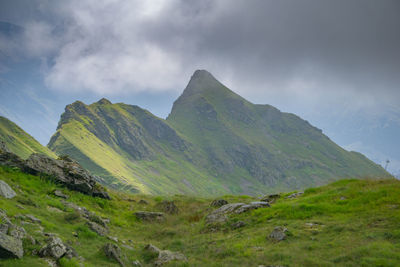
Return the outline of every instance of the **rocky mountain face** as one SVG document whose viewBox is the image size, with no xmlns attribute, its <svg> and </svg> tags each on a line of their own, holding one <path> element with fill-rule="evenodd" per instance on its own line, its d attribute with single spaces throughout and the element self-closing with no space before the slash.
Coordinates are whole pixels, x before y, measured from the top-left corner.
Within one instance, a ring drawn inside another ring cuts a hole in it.
<svg viewBox="0 0 400 267">
<path fill-rule="evenodd" d="M 88 106 L 78 101 L 66 107 L 65 112 L 61 117 L 57 131 L 51 139 L 48 147 L 58 154 L 68 154 L 94 173 L 103 178 L 102 183 L 134 192 L 155 193 L 181 193 L 215 195 L 223 193 L 252 194 L 269 191 L 291 190 L 313 185 L 323 184 L 336 179 L 348 177 L 383 176 L 388 175 L 382 168 L 358 153 L 346 151 L 334 143 L 318 129 L 296 115 L 282 112 L 270 105 L 255 105 L 231 91 L 218 81 L 208 71 L 198 70 L 193 75 L 182 95 L 175 101 L 170 115 L 164 120 L 139 107 L 120 103 L 113 104 L 105 98 Z"/>
</svg>

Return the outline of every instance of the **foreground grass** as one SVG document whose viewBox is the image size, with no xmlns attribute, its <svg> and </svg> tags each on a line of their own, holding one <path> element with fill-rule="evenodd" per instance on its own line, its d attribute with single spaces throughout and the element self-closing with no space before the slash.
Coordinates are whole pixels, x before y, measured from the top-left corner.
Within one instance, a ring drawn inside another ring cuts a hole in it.
<svg viewBox="0 0 400 267">
<path fill-rule="evenodd" d="M 102 245 L 111 241 L 89 230 L 82 219 L 75 215 L 73 210 L 64 207 L 60 200 L 52 195 L 53 189 L 60 188 L 71 197 L 68 200 L 110 219 L 110 235 L 119 238 L 119 245 L 129 261 L 138 260 L 144 264 L 151 265 L 151 257 L 142 250 L 145 245 L 151 243 L 162 249 L 181 252 L 187 256 L 188 262 L 173 262 L 169 266 L 255 266 L 262 265 L 307 266 L 400 266 L 400 182 L 396 180 L 344 180 L 322 187 L 309 189 L 298 199 L 286 199 L 282 197 L 269 208 L 260 209 L 239 215 L 231 216 L 229 221 L 216 232 L 205 231 L 204 216 L 213 209 L 209 207 L 210 199 L 194 198 L 185 196 L 159 197 L 119 194 L 114 193 L 112 201 L 89 197 L 79 193 L 70 191 L 38 177 L 24 174 L 12 169 L 0 167 L 0 179 L 6 181 L 19 194 L 12 200 L 0 199 L 0 206 L 11 217 L 18 214 L 32 214 L 41 219 L 44 232 L 58 233 L 65 243 L 71 244 L 84 259 L 84 266 L 118 266 L 118 264 L 107 259 L 102 251 Z M 165 199 L 174 200 L 181 212 L 177 215 L 169 215 L 164 223 L 144 223 L 137 221 L 132 212 L 139 210 L 157 210 L 157 204 Z M 0 261 L 0 266 L 47 266 L 46 262 L 36 256 L 31 256 L 31 251 L 41 246 L 26 243 L 24 259 Z M 270 241 L 267 237 L 275 226 L 285 226 L 289 231 L 287 239 L 278 243 Z M 246 196 L 224 196 L 230 202 L 249 202 L 257 199 Z M 38 227 L 32 224 L 24 226 L 27 231 L 41 242 L 45 239 L 36 231 Z M 229 225 L 238 220 L 244 221 L 247 226 L 234 230 Z M 63 260 L 61 266 L 78 266 L 78 262 Z M 138 204 L 141 199 L 148 201 L 148 205 Z M 54 207 L 62 211 L 56 213 Z M 77 233 L 79 237 L 74 237 L 73 232 Z M 18 225 L 18 218 L 14 220 Z M 130 247 L 123 247 L 124 243 Z M 17 205 L 25 207 L 20 209 Z"/>
</svg>

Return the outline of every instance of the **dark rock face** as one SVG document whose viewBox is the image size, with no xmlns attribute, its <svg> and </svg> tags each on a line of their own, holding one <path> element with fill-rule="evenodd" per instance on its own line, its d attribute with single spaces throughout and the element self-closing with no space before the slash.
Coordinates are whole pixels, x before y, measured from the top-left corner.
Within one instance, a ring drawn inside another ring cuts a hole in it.
<svg viewBox="0 0 400 267">
<path fill-rule="evenodd" d="M 120 265 L 120 266 L 124 267 L 125 265 L 122 260 L 121 257 L 122 257 L 121 252 L 121 250 L 118 245 L 110 243 L 107 243 L 103 248 L 103 250 L 106 255 L 109 259 L 116 260 Z"/>
<path fill-rule="evenodd" d="M 27 159 L 26 164 L 27 167 L 32 174 L 44 174 L 50 176 L 56 180 L 56 181 L 66 185 L 69 189 L 81 192 L 85 194 L 97 196 L 107 199 L 111 199 L 105 190 L 97 184 L 95 176 L 92 175 L 78 164 L 78 163 L 68 158 L 58 160 L 50 158 L 44 155 L 34 153 Z"/>
<path fill-rule="evenodd" d="M 164 213 L 158 212 L 153 212 L 139 211 L 134 213 L 135 215 L 139 220 L 151 222 L 160 222 L 165 220 Z"/>
<path fill-rule="evenodd" d="M 210 205 L 212 207 L 220 207 L 229 203 L 226 200 L 222 199 L 215 199 L 217 200 L 212 201 Z"/>
</svg>

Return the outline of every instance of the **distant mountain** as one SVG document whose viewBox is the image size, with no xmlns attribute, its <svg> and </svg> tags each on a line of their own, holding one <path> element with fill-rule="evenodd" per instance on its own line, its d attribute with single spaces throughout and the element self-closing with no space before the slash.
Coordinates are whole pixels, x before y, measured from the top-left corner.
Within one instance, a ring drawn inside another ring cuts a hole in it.
<svg viewBox="0 0 400 267">
<path fill-rule="evenodd" d="M 55 153 L 43 146 L 31 136 L 18 126 L 14 123 L 4 117 L 0 116 L 0 141 L 4 142 L 9 150 L 24 159 L 28 158 L 30 154 L 35 153 L 42 153 L 47 155 L 51 157 L 55 157 Z"/>
<path fill-rule="evenodd" d="M 114 187 L 147 193 L 167 194 L 180 193 L 211 195 L 226 193 L 243 194 L 256 194 L 264 192 L 290 190 L 323 184 L 345 177 L 382 176 L 388 175 L 381 167 L 375 164 L 359 153 L 346 151 L 334 143 L 319 130 L 295 115 L 281 112 L 270 105 L 254 105 L 227 88 L 206 71 L 200 70 L 195 72 L 183 93 L 174 103 L 171 113 L 166 120 L 160 119 L 140 107 L 123 104 L 113 104 L 104 98 L 90 106 L 78 101 L 66 107 L 65 112 L 61 117 L 57 131 L 47 146 L 59 154 L 67 154 L 79 161 L 82 165 L 104 179 L 104 183 Z"/>
</svg>

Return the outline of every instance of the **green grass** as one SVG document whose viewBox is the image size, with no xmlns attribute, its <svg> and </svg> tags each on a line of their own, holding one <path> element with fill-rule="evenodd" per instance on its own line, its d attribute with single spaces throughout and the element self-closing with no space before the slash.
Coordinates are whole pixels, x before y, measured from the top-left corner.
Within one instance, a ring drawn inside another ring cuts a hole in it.
<svg viewBox="0 0 400 267">
<path fill-rule="evenodd" d="M 341 180 L 322 187 L 306 189 L 303 195 L 296 199 L 281 198 L 269 208 L 260 209 L 238 215 L 232 215 L 227 223 L 220 226 L 217 232 L 208 232 L 203 218 L 213 209 L 209 207 L 211 199 L 180 195 L 168 196 L 150 196 L 111 192 L 112 201 L 95 198 L 71 191 L 36 176 L 27 175 L 13 169 L 0 167 L 0 178 L 8 183 L 19 194 L 12 200 L 0 198 L 0 206 L 11 217 L 17 214 L 32 214 L 42 220 L 46 232 L 56 233 L 66 242 L 70 243 L 85 260 L 84 266 L 118 266 L 115 262 L 108 260 L 102 251 L 102 245 L 111 241 L 94 233 L 85 225 L 85 221 L 77 216 L 74 211 L 65 207 L 60 200 L 51 194 L 57 187 L 70 196 L 69 201 L 85 207 L 98 215 L 111 219 L 109 236 L 114 236 L 133 248 L 133 251 L 123 247 L 121 241 L 118 245 L 129 260 L 139 260 L 146 265 L 151 263 L 153 255 L 149 255 L 143 249 L 146 244 L 151 243 L 162 249 L 181 252 L 187 256 L 188 263 L 171 263 L 170 266 L 255 266 L 262 265 L 307 266 L 400 266 L 400 182 L 396 180 Z M 165 199 L 174 200 L 180 211 L 179 215 L 168 215 L 164 223 L 143 223 L 137 220 L 133 214 L 137 210 L 158 211 L 158 203 Z M 26 244 L 24 258 L 20 260 L 4 260 L 0 263 L 6 266 L 47 266 L 45 262 L 36 256 L 30 256 L 31 251 L 41 246 Z M 270 241 L 267 237 L 275 226 L 286 226 L 289 231 L 287 239 L 278 243 Z M 230 202 L 249 202 L 257 199 L 249 196 L 239 196 L 227 195 L 222 197 Z M 35 232 L 36 225 L 26 225 L 26 230 L 38 240 L 44 242 L 44 238 Z M 229 225 L 239 220 L 246 222 L 245 227 L 234 230 Z M 77 266 L 77 261 L 61 260 L 61 266 Z M 56 207 L 64 212 L 58 213 L 49 211 L 47 207 Z M 137 204 L 141 198 L 147 200 L 149 205 Z M 26 209 L 19 209 L 16 205 L 21 205 Z M 13 219 L 14 223 L 19 223 L 19 219 Z M 315 223 L 312 228 L 307 223 Z M 73 232 L 77 233 L 79 237 L 74 237 Z"/>
</svg>

